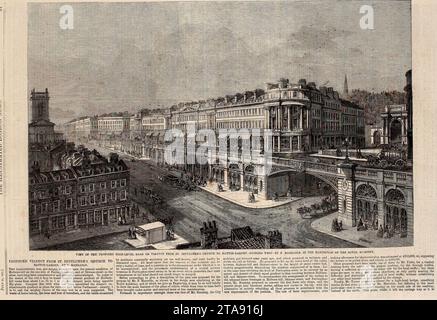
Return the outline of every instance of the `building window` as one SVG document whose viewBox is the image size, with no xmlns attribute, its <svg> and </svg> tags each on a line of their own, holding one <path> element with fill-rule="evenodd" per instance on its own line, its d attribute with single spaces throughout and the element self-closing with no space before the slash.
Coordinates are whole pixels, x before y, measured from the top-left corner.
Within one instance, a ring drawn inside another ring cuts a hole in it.
<svg viewBox="0 0 437 320">
<path fill-rule="evenodd" d="M 39 221 L 37 220 L 32 220 L 30 223 L 30 231 L 32 234 L 35 233 L 39 232 Z"/>
<path fill-rule="evenodd" d="M 65 227 L 65 218 L 63 215 L 62 217 L 58 217 L 58 228 L 60 229 L 64 229 Z"/>
<path fill-rule="evenodd" d="M 79 225 L 83 225 L 86 224 L 86 213 L 84 212 L 80 212 L 78 215 L 78 223 Z"/>
<path fill-rule="evenodd" d="M 81 197 L 80 200 L 80 205 L 82 206 L 86 206 L 87 202 L 86 204 L 86 197 Z"/>
<path fill-rule="evenodd" d="M 116 183 L 117 181 L 116 180 L 112 180 L 111 183 L 111 188 L 116 188 Z"/>
<path fill-rule="evenodd" d="M 72 209 L 73 205 L 72 203 L 72 199 L 71 198 L 67 198 L 69 199 L 66 199 L 66 209 Z"/>
<path fill-rule="evenodd" d="M 122 190 L 120 193 L 120 200 L 126 200 L 126 190 Z"/>
<path fill-rule="evenodd" d="M 94 192 L 95 191 L 95 187 L 94 183 L 93 183 L 89 185 L 89 192 Z"/>
<path fill-rule="evenodd" d="M 95 216 L 95 223 L 97 223 L 101 224 L 102 220 L 102 215 L 100 209 L 99 211 L 95 211 L 94 218 Z"/>
<path fill-rule="evenodd" d="M 101 190 L 102 189 L 106 189 L 106 182 L 101 182 L 100 185 Z"/>
<path fill-rule="evenodd" d="M 81 185 L 80 187 L 80 191 L 81 193 L 85 193 L 86 191 L 86 186 L 85 185 Z"/>
<path fill-rule="evenodd" d="M 42 213 L 48 213 L 49 205 L 48 203 L 44 203 L 41 205 L 42 211 Z"/>
<path fill-rule="evenodd" d="M 120 181 L 120 185 L 121 187 L 125 187 L 126 185 L 126 179 L 121 179 Z"/>
<path fill-rule="evenodd" d="M 93 224 L 94 222 L 94 212 L 88 212 L 88 224 Z"/>
<path fill-rule="evenodd" d="M 74 216 L 73 214 L 69 214 L 68 216 L 67 214 L 67 225 L 70 226 L 74 225 Z"/>
<path fill-rule="evenodd" d="M 58 212 L 60 209 L 60 200 L 57 200 L 53 202 L 53 210 L 54 212 Z"/>
<path fill-rule="evenodd" d="M 65 217 L 63 216 L 59 216 L 57 217 L 53 217 L 52 220 L 52 228 L 55 229 L 64 229 L 65 227 Z"/>
<path fill-rule="evenodd" d="M 115 208 L 114 210 L 113 208 L 109 210 L 110 218 L 111 222 L 115 222 L 117 221 L 117 217 L 116 215 Z"/>
<path fill-rule="evenodd" d="M 91 195 L 89 198 L 89 201 L 91 205 L 95 205 L 96 203 L 96 197 L 95 195 Z"/>
<path fill-rule="evenodd" d="M 105 193 L 101 194 L 101 203 L 107 203 L 107 195 L 108 194 Z"/>
</svg>

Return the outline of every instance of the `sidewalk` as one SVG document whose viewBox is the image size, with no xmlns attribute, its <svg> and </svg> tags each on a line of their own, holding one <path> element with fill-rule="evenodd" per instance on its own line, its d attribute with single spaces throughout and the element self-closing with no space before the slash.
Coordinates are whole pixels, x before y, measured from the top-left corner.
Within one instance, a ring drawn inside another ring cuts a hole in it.
<svg viewBox="0 0 437 320">
<path fill-rule="evenodd" d="M 385 239 L 377 237 L 377 230 L 357 231 L 356 227 L 343 226 L 344 230 L 339 232 L 335 232 L 331 231 L 331 227 L 332 221 L 337 216 L 337 212 L 333 213 L 316 220 L 312 222 L 311 227 L 315 230 L 338 238 L 344 240 L 348 241 L 361 246 L 368 247 L 396 247 L 413 246 L 413 237 L 409 236 L 405 238 L 401 238 L 397 235 L 389 239 Z"/>
<path fill-rule="evenodd" d="M 52 246 L 56 245 L 99 236 L 118 233 L 125 232 L 132 226 L 129 224 L 127 225 L 114 225 L 93 227 L 73 230 L 56 234 L 51 235 L 49 239 L 42 235 L 37 235 L 30 237 L 29 244 L 31 250 L 41 249 Z"/>
<path fill-rule="evenodd" d="M 240 190 L 241 191 L 230 191 L 227 187 L 223 187 L 225 191 L 221 192 L 217 192 L 217 183 L 208 184 L 206 187 L 199 187 L 199 188 L 215 195 L 240 206 L 247 208 L 253 208 L 257 209 L 264 208 L 269 208 L 278 207 L 301 199 L 300 197 L 290 198 L 284 197 L 280 197 L 278 201 L 260 199 L 260 197 L 255 194 L 255 203 L 249 203 L 248 198 L 249 192 Z"/>
</svg>

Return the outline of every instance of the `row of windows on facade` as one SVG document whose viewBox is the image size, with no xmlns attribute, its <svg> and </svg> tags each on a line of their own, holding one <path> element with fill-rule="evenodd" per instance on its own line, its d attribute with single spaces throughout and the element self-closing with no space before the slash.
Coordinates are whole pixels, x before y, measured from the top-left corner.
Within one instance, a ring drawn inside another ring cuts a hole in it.
<svg viewBox="0 0 437 320">
<path fill-rule="evenodd" d="M 264 128 L 264 121 L 260 120 L 248 121 L 221 121 L 217 119 L 217 128 Z M 363 119 L 358 119 L 357 123 L 357 116 L 342 115 L 338 112 L 324 111 L 323 112 L 324 121 L 328 121 L 333 120 L 340 121 L 340 115 L 343 124 L 357 124 L 359 125 L 364 123 Z M 237 116 L 241 116 L 240 113 L 246 111 L 255 111 L 259 109 L 250 109 L 248 110 L 242 110 L 228 111 L 228 117 Z M 312 116 L 315 117 L 320 118 L 321 113 L 321 109 L 312 109 Z M 176 124 L 172 126 L 175 128 L 185 127 L 185 124 Z M 217 118 L 226 118 L 226 117 L 219 112 Z M 284 111 L 283 118 L 285 117 L 285 120 L 288 116 L 285 110 Z M 297 115 L 293 117 L 297 122 L 300 118 Z M 207 126 L 198 124 L 198 128 Z M 270 116 L 275 117 L 274 112 Z M 306 117 L 306 115 L 303 116 Z"/>
<path fill-rule="evenodd" d="M 122 124 L 107 124 L 99 126 L 99 129 L 116 129 L 120 130 L 124 127 L 123 126 Z"/>
<path fill-rule="evenodd" d="M 267 99 L 277 99 L 281 98 L 283 99 L 296 98 L 303 98 L 304 96 L 301 92 L 295 91 L 284 91 L 281 93 L 277 92 L 273 92 L 266 95 L 267 97 Z M 320 100 L 321 102 L 321 99 Z"/>
<path fill-rule="evenodd" d="M 31 192 L 31 200 L 38 199 L 42 199 L 47 198 L 53 196 L 63 195 L 67 195 L 71 194 L 72 190 L 72 185 L 63 185 L 56 188 L 53 188 L 51 193 L 49 190 L 45 190 L 35 191 Z M 80 192 L 82 193 L 89 192 L 93 192 L 97 189 L 95 183 L 91 183 L 89 184 L 84 184 L 80 185 Z M 111 187 L 112 189 L 120 187 L 125 187 L 127 183 L 125 178 L 118 180 L 111 180 Z M 99 185 L 101 191 L 107 189 L 107 182 L 100 182 Z"/>
<path fill-rule="evenodd" d="M 119 192 L 103 193 L 99 195 L 95 195 L 83 196 L 79 197 L 79 206 L 84 206 L 101 204 L 105 204 L 109 201 L 116 201 L 120 200 L 122 201 L 127 199 L 127 194 L 126 190 L 122 190 Z M 54 200 L 56 201 L 42 203 L 38 204 L 31 204 L 30 211 L 31 214 L 44 214 L 60 212 L 61 210 L 61 200 Z M 74 208 L 74 201 L 71 197 L 65 200 L 65 209 L 70 210 Z"/>
<path fill-rule="evenodd" d="M 221 122 L 217 122 L 217 128 L 220 129 L 244 129 L 263 128 L 264 126 L 264 121 L 260 120 L 256 121 L 241 121 Z"/>
<path fill-rule="evenodd" d="M 161 130 L 165 130 L 165 125 L 147 125 L 146 127 L 145 125 L 143 129 L 146 131 L 152 131 Z"/>
<path fill-rule="evenodd" d="M 259 116 L 264 114 L 263 109 L 261 108 L 252 108 L 248 109 L 221 111 L 217 112 L 216 119 L 224 118 L 248 116 Z M 208 115 L 199 115 L 196 113 L 185 115 L 176 115 L 173 121 L 173 127 L 177 129 L 178 125 L 177 122 L 198 121 L 206 121 Z M 144 126 L 155 129 L 164 129 L 165 125 L 165 118 L 143 118 L 142 122 Z M 357 109 L 344 107 L 342 112 L 354 115 L 351 117 L 343 114 L 343 119 L 348 122 L 353 122 L 357 121 L 356 116 L 361 113 Z M 340 120 L 340 112 L 324 110 L 323 115 L 325 120 Z M 111 122 L 100 128 L 103 129 L 114 129 L 119 130 L 123 129 L 123 124 L 121 120 L 117 122 Z M 314 117 L 320 117 L 321 111 L 319 108 L 313 108 L 312 113 Z M 332 107 L 339 107 L 338 103 L 326 102 L 327 106 Z M 364 121 L 359 121 L 358 124 L 364 123 Z M 254 125 L 255 129 L 258 126 Z M 201 127 L 207 127 L 202 125 L 201 125 Z M 230 126 L 224 125 L 226 127 Z"/>
<path fill-rule="evenodd" d="M 216 119 L 225 118 L 235 117 L 250 116 L 261 116 L 265 114 L 262 108 L 251 108 L 249 109 L 243 109 L 223 111 L 218 111 L 216 114 Z M 207 115 L 188 114 L 190 115 L 179 115 L 175 116 L 174 122 L 181 122 L 203 120 L 207 120 Z M 325 110 L 324 115 L 326 119 L 335 119 L 339 120 L 340 116 L 340 112 L 334 112 Z M 351 114 L 352 116 L 356 116 L 361 112 L 353 108 L 343 107 L 343 114 L 346 113 Z M 143 119 L 143 124 L 159 122 L 163 123 L 165 119 L 157 120 L 147 119 Z M 320 117 L 321 109 L 319 108 L 313 108 L 312 111 L 314 116 Z M 334 107 L 338 107 L 340 104 L 336 103 L 327 102 L 327 106 Z"/>
<path fill-rule="evenodd" d="M 199 120 L 204 121 L 206 121 L 207 117 L 207 115 L 206 114 L 202 114 L 200 115 L 196 113 L 192 114 L 184 115 L 180 115 L 174 116 L 174 117 L 173 121 L 178 122 L 195 121 Z"/>
<path fill-rule="evenodd" d="M 101 224 L 103 220 L 103 215 L 109 214 L 109 222 L 117 222 L 117 215 L 123 215 L 127 213 L 127 208 L 123 207 L 117 208 L 97 209 L 86 212 L 87 211 L 82 211 L 77 214 L 77 225 L 96 224 Z M 51 229 L 64 229 L 67 227 L 71 227 L 75 225 L 75 214 L 71 213 L 70 214 L 50 217 Z M 39 231 L 39 220 L 30 220 L 30 226 L 31 232 Z"/>
<path fill-rule="evenodd" d="M 143 118 L 142 123 L 143 125 L 158 124 L 164 124 L 165 120 L 164 118 Z"/>
<path fill-rule="evenodd" d="M 253 108 L 249 109 L 245 109 L 235 110 L 223 111 L 217 112 L 216 117 L 217 118 L 240 117 L 238 116 L 257 116 L 262 115 L 264 114 L 262 109 L 260 108 Z"/>
<path fill-rule="evenodd" d="M 89 183 L 91 184 L 81 185 L 80 186 L 80 192 L 83 193 L 89 192 L 93 192 L 96 190 L 96 186 L 95 183 Z M 122 179 L 118 180 L 111 180 L 111 187 L 112 189 L 120 187 L 125 187 L 126 185 L 126 179 Z M 107 189 L 107 182 L 104 181 L 99 183 L 100 190 L 104 190 Z"/>
</svg>

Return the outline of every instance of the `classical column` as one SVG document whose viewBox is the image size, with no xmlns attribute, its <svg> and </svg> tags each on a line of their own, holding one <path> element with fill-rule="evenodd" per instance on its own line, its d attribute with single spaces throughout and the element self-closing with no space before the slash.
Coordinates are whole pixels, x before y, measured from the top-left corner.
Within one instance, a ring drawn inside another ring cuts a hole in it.
<svg viewBox="0 0 437 320">
<path fill-rule="evenodd" d="M 288 126 L 288 130 L 291 131 L 291 115 L 290 108 L 292 107 L 288 106 L 287 108 Z"/>
<path fill-rule="evenodd" d="M 304 129 L 303 128 L 303 107 L 301 107 L 300 110 L 300 120 L 299 118 L 300 122 L 300 130 Z"/>
<path fill-rule="evenodd" d="M 278 130 L 282 130 L 282 108 L 279 104 L 278 109 L 279 116 L 278 119 L 279 124 L 278 126 Z"/>
<path fill-rule="evenodd" d="M 269 108 L 265 108 L 264 111 L 264 119 L 265 123 L 264 126 L 266 129 L 270 129 L 271 125 L 270 127 L 270 113 Z"/>
<path fill-rule="evenodd" d="M 310 118 L 310 110 L 308 109 L 306 110 L 307 116 L 307 127 L 306 125 L 307 129 L 311 127 L 309 126 Z"/>
<path fill-rule="evenodd" d="M 241 190 L 244 190 L 244 174 L 242 171 L 240 174 L 240 186 Z"/>
<path fill-rule="evenodd" d="M 265 200 L 268 199 L 267 188 L 267 183 L 268 177 L 266 176 L 262 176 L 264 177 L 259 176 L 258 180 L 259 190 L 258 194 L 260 198 Z M 262 186 L 262 190 L 261 188 Z"/>
<path fill-rule="evenodd" d="M 380 225 L 384 227 L 385 223 L 385 203 L 384 199 L 385 189 L 384 182 L 383 171 L 378 171 L 377 174 L 376 184 L 377 196 L 378 216 L 378 225 Z"/>
<path fill-rule="evenodd" d="M 281 140 L 280 134 L 277 138 L 279 139 L 277 139 L 278 147 L 278 152 L 281 152 L 281 147 L 280 138 Z"/>
<path fill-rule="evenodd" d="M 404 144 L 408 143 L 406 141 L 406 118 L 404 117 L 402 117 L 402 123 L 401 121 L 402 129 L 402 143 Z"/>
<path fill-rule="evenodd" d="M 276 118 L 275 129 L 278 130 L 279 128 L 279 107 L 278 105 L 275 109 L 276 114 Z"/>
<path fill-rule="evenodd" d="M 391 141 L 391 122 L 388 118 L 387 120 L 387 128 L 386 126 L 387 132 L 387 139 L 386 143 L 389 144 Z"/>
</svg>

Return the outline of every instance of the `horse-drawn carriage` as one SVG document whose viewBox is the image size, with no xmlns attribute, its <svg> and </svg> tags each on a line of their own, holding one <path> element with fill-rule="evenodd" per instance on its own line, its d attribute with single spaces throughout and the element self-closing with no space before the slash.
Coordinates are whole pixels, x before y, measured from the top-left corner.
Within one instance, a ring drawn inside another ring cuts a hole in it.
<svg viewBox="0 0 437 320">
<path fill-rule="evenodd" d="M 367 164 L 372 167 L 375 167 L 383 169 L 391 169 L 402 170 L 407 167 L 407 150 L 405 146 L 391 145 L 382 145 L 380 153 L 376 155 L 370 155 L 366 156 L 367 160 Z"/>
<path fill-rule="evenodd" d="M 325 198 L 319 203 L 312 204 L 311 206 L 304 206 L 297 209 L 297 211 L 303 219 L 311 219 L 328 213 L 331 212 L 337 208 L 337 198 L 335 197 L 329 196 Z"/>
<path fill-rule="evenodd" d="M 160 197 L 150 189 L 146 187 L 144 187 L 141 189 L 141 193 L 143 196 L 144 202 L 150 203 L 156 205 L 161 205 L 163 202 L 162 198 Z"/>
<path fill-rule="evenodd" d="M 159 180 L 166 183 L 171 184 L 176 187 L 178 187 L 184 189 L 188 191 L 193 191 L 197 190 L 197 187 L 195 183 L 190 179 L 185 176 L 183 176 L 180 172 L 174 171 L 172 171 L 167 174 L 159 176 L 158 177 Z"/>
</svg>

